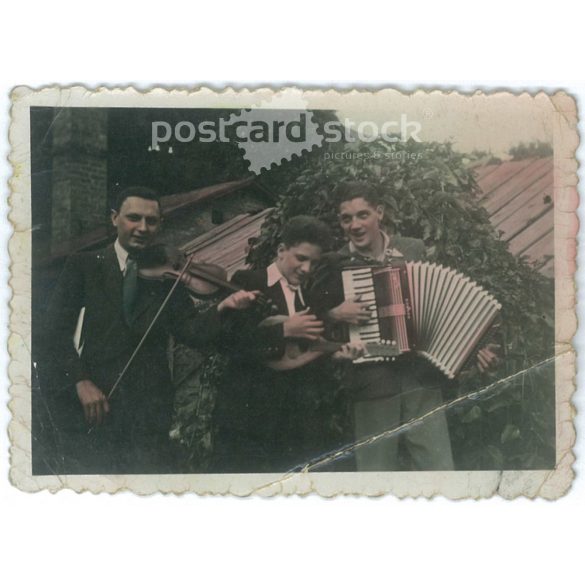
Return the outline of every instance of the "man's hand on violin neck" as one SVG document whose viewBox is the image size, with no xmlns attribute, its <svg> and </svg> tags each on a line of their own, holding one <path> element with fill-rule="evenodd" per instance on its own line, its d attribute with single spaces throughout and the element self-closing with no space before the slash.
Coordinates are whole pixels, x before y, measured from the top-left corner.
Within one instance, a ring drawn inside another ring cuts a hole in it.
<svg viewBox="0 0 585 585">
<path fill-rule="evenodd" d="M 324 334 L 324 325 L 322 321 L 318 320 L 316 316 L 309 313 L 309 307 L 301 312 L 297 313 L 289 318 L 283 323 L 284 333 L 284 337 L 289 338 L 300 338 L 315 341 L 319 339 Z"/>
<path fill-rule="evenodd" d="M 217 308 L 219 312 L 221 312 L 227 309 L 238 310 L 248 309 L 254 302 L 260 294 L 260 291 L 245 291 L 241 290 L 231 294 L 225 299 L 218 304 Z"/>
<path fill-rule="evenodd" d="M 100 425 L 104 420 L 110 409 L 106 395 L 90 380 L 81 380 L 76 385 L 77 393 L 80 401 L 83 407 L 85 418 L 89 425 Z"/>
</svg>

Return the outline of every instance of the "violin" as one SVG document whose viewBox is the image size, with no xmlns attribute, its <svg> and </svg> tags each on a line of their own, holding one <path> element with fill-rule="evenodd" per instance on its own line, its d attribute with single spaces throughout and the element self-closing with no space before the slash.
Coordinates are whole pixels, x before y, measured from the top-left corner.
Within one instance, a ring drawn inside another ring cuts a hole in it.
<svg viewBox="0 0 585 585">
<path fill-rule="evenodd" d="M 163 245 L 155 245 L 144 251 L 138 258 L 138 276 L 146 280 L 156 280 L 160 281 L 169 280 L 174 281 L 179 280 L 187 289 L 191 293 L 200 298 L 204 299 L 212 297 L 223 289 L 236 292 L 244 289 L 228 281 L 226 271 L 221 266 L 209 263 L 195 263 L 179 251 Z M 260 295 L 255 299 L 259 306 L 265 310 L 269 307 L 272 313 L 272 306 L 264 295 Z"/>
<path fill-rule="evenodd" d="M 178 279 L 194 295 L 204 298 L 214 296 L 220 289 L 226 289 L 233 292 L 241 289 L 228 281 L 226 270 L 217 265 L 209 263 L 199 263 L 189 262 L 189 258 L 177 250 L 160 245 L 147 248 L 138 258 L 138 276 L 146 280 L 170 280 L 174 281 Z M 184 270 L 186 261 L 190 263 Z"/>
</svg>

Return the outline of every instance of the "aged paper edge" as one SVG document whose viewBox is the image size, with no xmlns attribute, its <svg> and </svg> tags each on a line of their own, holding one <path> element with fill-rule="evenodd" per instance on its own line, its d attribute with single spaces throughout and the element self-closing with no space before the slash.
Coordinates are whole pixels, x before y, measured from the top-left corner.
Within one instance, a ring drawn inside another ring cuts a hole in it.
<svg viewBox="0 0 585 585">
<path fill-rule="evenodd" d="M 37 91 L 23 86 L 13 89 L 9 140 L 11 147 L 9 158 L 13 171 L 10 181 L 10 219 L 14 232 L 9 243 L 11 266 L 10 284 L 12 289 L 9 346 L 10 408 L 12 416 L 9 426 L 11 466 L 9 479 L 18 489 L 34 492 L 46 489 L 53 492 L 66 488 L 79 492 L 85 491 L 114 493 L 125 490 L 140 494 L 166 493 L 229 494 L 243 496 L 254 494 L 264 496 L 315 493 L 327 497 L 343 494 L 375 496 L 390 494 L 400 497 L 430 497 L 441 495 L 452 499 L 489 497 L 497 494 L 508 499 L 520 496 L 556 499 L 568 491 L 574 478 L 572 449 L 575 441 L 574 410 L 571 397 L 575 389 L 575 354 L 571 341 L 576 332 L 575 285 L 578 190 L 576 150 L 579 143 L 576 100 L 565 92 L 529 94 L 534 97 L 546 95 L 554 109 L 555 287 L 556 435 L 557 464 L 554 470 L 369 473 L 317 473 L 228 475 L 32 476 L 31 453 L 31 308 L 31 252 L 30 106 L 141 107 L 218 107 L 246 108 L 293 88 L 227 89 L 219 91 L 203 87 L 193 91 L 156 88 L 142 92 L 131 87 L 115 89 L 74 86 L 66 88 L 48 87 Z M 464 93 L 456 91 L 422 90 L 407 92 L 389 88 L 376 90 L 305 90 L 302 95 L 312 104 L 316 101 L 355 98 L 363 94 L 407 95 L 412 98 L 435 93 L 464 97 L 481 96 L 516 97 L 525 92 L 504 91 Z"/>
</svg>

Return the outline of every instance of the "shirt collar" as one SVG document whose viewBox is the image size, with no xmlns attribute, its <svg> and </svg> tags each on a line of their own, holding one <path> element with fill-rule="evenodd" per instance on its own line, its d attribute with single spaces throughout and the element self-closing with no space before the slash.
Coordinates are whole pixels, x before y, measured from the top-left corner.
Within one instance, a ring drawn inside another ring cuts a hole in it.
<svg viewBox="0 0 585 585">
<path fill-rule="evenodd" d="M 358 251 L 353 243 L 354 242 L 349 241 L 349 250 L 351 255 L 359 255 L 366 258 L 378 261 L 383 261 L 389 257 L 403 257 L 402 253 L 394 247 L 391 246 L 391 241 L 389 236 L 384 231 L 380 231 L 384 243 L 383 247 L 383 251 L 378 257 L 374 258 L 363 254 Z"/>
<path fill-rule="evenodd" d="M 300 290 L 300 285 L 294 285 L 290 284 L 284 275 L 280 271 L 275 261 L 267 269 L 267 283 L 268 287 L 274 286 L 276 283 L 280 282 L 289 289 L 293 291 Z"/>
<path fill-rule="evenodd" d="M 303 306 L 306 305 L 303 294 L 301 285 L 291 285 L 280 271 L 274 261 L 267 269 L 267 286 L 271 287 L 279 283 L 283 292 L 287 305 L 289 315 L 294 315 L 296 311 L 294 299 L 297 294 Z"/>
<path fill-rule="evenodd" d="M 125 272 L 128 257 L 128 253 L 121 245 L 117 238 L 114 244 L 114 247 L 120 270 L 120 271 Z"/>
<path fill-rule="evenodd" d="M 288 281 L 286 279 L 282 274 L 274 261 L 267 269 L 267 283 L 268 287 L 272 287 L 278 282 L 282 280 L 284 284 L 288 285 Z"/>
</svg>

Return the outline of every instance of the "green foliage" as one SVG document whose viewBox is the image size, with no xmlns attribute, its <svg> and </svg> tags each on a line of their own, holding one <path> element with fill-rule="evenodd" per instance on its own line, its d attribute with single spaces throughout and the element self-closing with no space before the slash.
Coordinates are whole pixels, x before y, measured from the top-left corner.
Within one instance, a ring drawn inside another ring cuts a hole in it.
<svg viewBox="0 0 585 585">
<path fill-rule="evenodd" d="M 540 141 L 535 141 L 528 144 L 522 142 L 509 150 L 509 154 L 512 158 L 512 160 L 517 161 L 532 158 L 539 158 L 548 157 L 553 155 L 553 150 L 551 144 Z"/>
<path fill-rule="evenodd" d="M 173 382 L 176 388 L 175 414 L 170 436 L 180 447 L 183 470 L 189 473 L 204 472 L 208 470 L 213 449 L 213 418 L 218 386 L 227 361 L 225 356 L 215 353 L 202 353 L 180 344 L 174 344 L 171 349 L 173 377 Z M 202 311 L 207 310 L 214 302 L 202 301 L 197 304 L 197 310 Z"/>
<path fill-rule="evenodd" d="M 502 310 L 498 339 L 502 358 L 498 370 L 488 375 L 472 369 L 460 377 L 459 392 L 467 393 L 502 379 L 509 379 L 495 387 L 491 398 L 467 405 L 450 413 L 450 422 L 458 467 L 471 469 L 551 467 L 554 463 L 554 364 L 545 361 L 553 355 L 553 315 L 554 305 L 552 284 L 524 261 L 512 256 L 491 225 L 487 213 L 477 202 L 478 188 L 472 172 L 467 167 L 468 158 L 452 149 L 451 144 L 407 142 L 391 144 L 381 141 L 366 143 L 326 143 L 325 147 L 268 172 L 263 178 L 264 185 L 278 195 L 275 209 L 265 222 L 261 235 L 250 252 L 249 261 L 255 266 L 265 266 L 271 262 L 283 225 L 294 215 L 307 214 L 319 217 L 331 226 L 340 246 L 342 238 L 331 196 L 334 187 L 342 180 L 363 180 L 377 186 L 385 204 L 385 221 L 390 232 L 425 240 L 429 260 L 457 269 L 482 285 L 502 303 Z"/>
<path fill-rule="evenodd" d="M 485 165 L 498 164 L 502 162 L 500 158 L 493 155 L 491 151 L 479 150 L 476 149 L 469 153 L 463 161 L 466 162 L 466 166 L 478 166 Z"/>
</svg>

